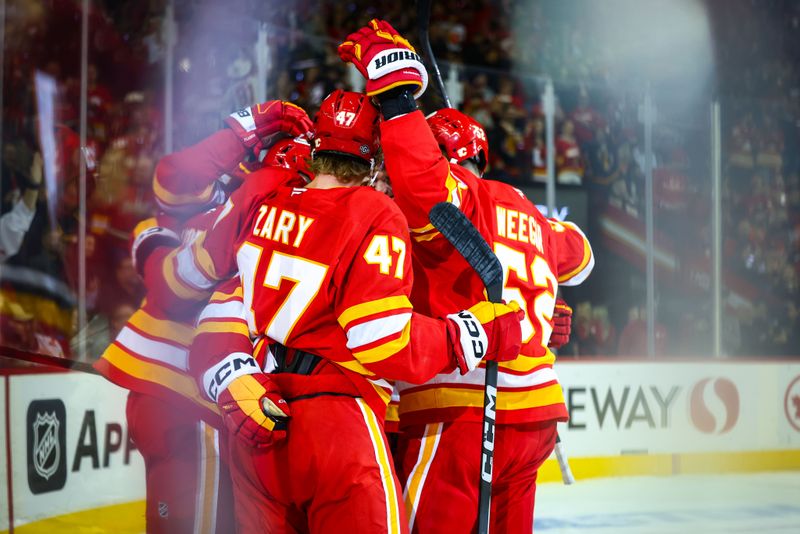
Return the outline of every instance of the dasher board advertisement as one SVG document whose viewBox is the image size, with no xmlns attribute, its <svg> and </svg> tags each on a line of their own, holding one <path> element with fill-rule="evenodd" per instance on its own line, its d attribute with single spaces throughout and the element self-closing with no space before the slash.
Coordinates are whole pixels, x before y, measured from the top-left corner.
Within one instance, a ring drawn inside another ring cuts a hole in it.
<svg viewBox="0 0 800 534">
<path fill-rule="evenodd" d="M 595 363 L 557 362 L 556 367 L 564 392 L 570 416 L 570 422 L 559 427 L 572 456 L 610 456 L 631 454 L 686 453 L 800 449 L 800 362 L 629 362 L 608 360 Z"/>
<path fill-rule="evenodd" d="M 76 373 L 31 374 L 8 376 L 9 398 L 8 412 L 10 416 L 11 494 L 12 513 L 15 526 L 69 513 L 144 499 L 144 468 L 141 456 L 129 440 L 125 414 L 127 392 L 100 377 Z M 5 476 L 2 485 L 5 491 L 6 481 Z"/>
</svg>

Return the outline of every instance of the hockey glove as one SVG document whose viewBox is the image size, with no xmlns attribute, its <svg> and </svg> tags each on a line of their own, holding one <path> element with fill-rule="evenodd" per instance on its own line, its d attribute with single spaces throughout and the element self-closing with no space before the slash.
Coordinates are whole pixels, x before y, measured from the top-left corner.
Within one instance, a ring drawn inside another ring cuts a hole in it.
<svg viewBox="0 0 800 534">
<path fill-rule="evenodd" d="M 134 267 L 140 276 L 144 276 L 144 266 L 147 259 L 154 250 L 159 247 L 165 247 L 174 248 L 180 246 L 181 242 L 179 236 L 172 230 L 162 225 L 160 221 L 156 218 L 149 218 L 139 223 L 134 230 L 133 235 L 134 237 L 131 246 L 131 255 Z"/>
<path fill-rule="evenodd" d="M 476 368 L 483 359 L 501 362 L 513 360 L 518 357 L 521 346 L 521 329 L 520 322 L 524 317 L 524 313 L 516 302 L 505 304 L 482 301 L 466 310 L 447 316 L 449 337 L 453 348 L 455 363 L 461 374 L 466 374 Z"/>
<path fill-rule="evenodd" d="M 205 373 L 203 377 L 203 384 L 206 394 L 217 403 L 227 429 L 250 447 L 263 448 L 285 437 L 287 422 L 290 412 L 288 405 L 270 379 L 268 374 L 263 373 L 253 356 L 245 353 L 233 353 Z"/>
<path fill-rule="evenodd" d="M 573 311 L 571 307 L 562 299 L 558 299 L 556 302 L 553 317 L 553 330 L 550 339 L 548 343 L 548 347 L 558 349 L 565 345 L 569 342 L 571 331 L 571 318 Z"/>
<path fill-rule="evenodd" d="M 289 102 L 273 100 L 240 110 L 233 113 L 225 119 L 226 124 L 238 135 L 244 145 L 256 154 L 262 149 L 268 147 L 280 133 L 290 137 L 304 136 L 308 137 L 313 124 L 303 109 Z"/>
<path fill-rule="evenodd" d="M 386 21 L 372 19 L 368 25 L 353 33 L 338 47 L 339 56 L 345 62 L 352 63 L 366 79 L 366 95 L 375 96 L 396 87 L 406 85 L 414 87 L 414 97 L 419 98 L 424 92 L 428 83 L 428 75 L 421 59 L 407 40 L 398 34 L 396 30 Z"/>
</svg>

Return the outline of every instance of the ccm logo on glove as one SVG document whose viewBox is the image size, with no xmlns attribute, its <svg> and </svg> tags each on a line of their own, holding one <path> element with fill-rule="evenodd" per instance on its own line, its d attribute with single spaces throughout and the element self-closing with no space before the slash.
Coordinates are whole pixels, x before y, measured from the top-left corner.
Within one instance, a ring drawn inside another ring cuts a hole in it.
<svg viewBox="0 0 800 534">
<path fill-rule="evenodd" d="M 463 347 L 466 344 L 471 344 L 472 349 L 472 353 L 476 358 L 481 359 L 485 354 L 486 350 L 487 336 L 474 315 L 467 310 L 463 310 L 456 315 L 461 321 L 464 327 L 461 331 L 461 343 Z"/>
<path fill-rule="evenodd" d="M 219 394 L 223 390 L 237 377 L 250 374 L 263 373 L 253 356 L 242 352 L 237 352 L 229 355 L 219 363 L 208 370 L 204 373 L 203 378 L 204 391 L 212 401 L 216 402 Z"/>
</svg>

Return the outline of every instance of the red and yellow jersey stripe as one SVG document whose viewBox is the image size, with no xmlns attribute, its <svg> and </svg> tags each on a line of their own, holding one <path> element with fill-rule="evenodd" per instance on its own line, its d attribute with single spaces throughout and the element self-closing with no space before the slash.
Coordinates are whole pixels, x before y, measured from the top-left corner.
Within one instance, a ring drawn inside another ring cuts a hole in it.
<svg viewBox="0 0 800 534">
<path fill-rule="evenodd" d="M 194 337 L 193 321 L 174 321 L 162 317 L 146 303 L 134 314 L 95 364 L 95 368 L 108 379 L 120 386 L 130 390 L 166 398 L 176 395 L 187 399 L 198 409 L 200 416 L 213 424 L 217 424 L 218 414 L 217 407 L 202 396 L 195 380 L 188 372 L 188 360 L 189 350 Z"/>
<path fill-rule="evenodd" d="M 443 155 L 422 114 L 415 112 L 381 123 L 382 146 L 396 201 L 408 220 L 413 241 L 412 254 L 415 265 L 415 279 L 411 300 L 415 308 L 434 316 L 442 316 L 471 306 L 485 297 L 483 284 L 449 243 L 443 241 L 428 221 L 428 212 L 438 202 L 449 202 L 457 206 L 476 227 L 496 253 L 504 269 L 503 298 L 518 301 L 525 312 L 522 350 L 517 360 L 500 365 L 498 380 L 497 419 L 499 423 L 567 419 L 567 413 L 562 391 L 553 366 L 555 357 L 547 346 L 552 327 L 552 312 L 558 285 L 578 285 L 591 273 L 594 261 L 589 242 L 576 225 L 545 218 L 521 192 L 506 184 L 481 179 L 465 169 L 450 163 Z M 440 374 L 423 385 L 397 383 L 400 394 L 399 413 L 401 426 L 461 420 L 481 420 L 483 405 L 484 370 L 480 368 L 464 377 L 455 372 Z M 459 291 L 448 290 L 457 279 Z"/>
</svg>

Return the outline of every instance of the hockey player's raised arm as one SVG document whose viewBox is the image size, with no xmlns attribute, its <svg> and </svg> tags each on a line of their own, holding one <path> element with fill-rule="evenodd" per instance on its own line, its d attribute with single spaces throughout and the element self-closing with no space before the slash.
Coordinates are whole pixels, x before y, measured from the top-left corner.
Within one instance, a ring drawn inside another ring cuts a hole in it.
<svg viewBox="0 0 800 534">
<path fill-rule="evenodd" d="M 291 103 L 274 100 L 236 111 L 226 119 L 227 128 L 221 130 L 192 146 L 164 157 L 158 163 L 153 181 L 154 193 L 160 207 L 171 215 L 186 217 L 218 204 L 224 200 L 225 194 L 222 189 L 233 174 L 248 174 L 242 163 L 248 153 L 256 155 L 277 135 L 298 136 L 307 134 L 311 126 L 311 121 L 302 109 Z"/>
<path fill-rule="evenodd" d="M 157 248 L 145 264 L 143 274 L 146 283 L 150 283 L 150 290 L 156 292 L 166 308 L 179 309 L 207 299 L 220 281 L 228 279 L 237 272 L 236 259 L 236 252 L 233 245 L 249 214 L 250 202 L 253 191 L 257 184 L 248 183 L 235 192 L 226 203 L 208 214 L 214 218 L 214 223 L 208 231 L 198 231 L 176 248 Z"/>
<path fill-rule="evenodd" d="M 221 203 L 225 195 L 221 188 L 222 184 L 219 180 L 224 175 L 233 173 L 244 159 L 248 150 L 233 131 L 229 129 L 223 129 L 192 146 L 161 158 L 156 168 L 153 183 L 154 194 L 160 208 L 167 213 L 183 216 L 190 216 L 208 207 Z"/>
<path fill-rule="evenodd" d="M 383 119 L 381 126 L 381 141 L 387 169 L 396 201 L 408 219 L 414 241 L 432 240 L 438 234 L 428 220 L 428 213 L 435 204 L 445 201 L 455 204 L 470 218 L 474 208 L 470 197 L 469 184 L 451 171 L 450 162 L 443 156 L 430 128 L 421 112 L 417 110 L 415 99 L 420 97 L 427 86 L 427 72 L 415 49 L 387 22 L 376 19 L 347 38 L 338 48 L 340 58 L 356 67 L 366 79 L 366 92 L 378 101 Z M 467 177 L 467 182 L 475 177 Z"/>
<path fill-rule="evenodd" d="M 381 140 L 384 153 L 386 169 L 392 184 L 395 200 L 408 219 L 412 237 L 417 240 L 429 238 L 435 231 L 428 219 L 428 213 L 432 207 L 441 202 L 450 202 L 459 207 L 470 218 L 474 210 L 474 203 L 470 190 L 470 183 L 473 177 L 468 177 L 461 173 L 452 173 L 451 165 L 443 155 L 425 118 L 419 110 L 381 122 Z"/>
</svg>

